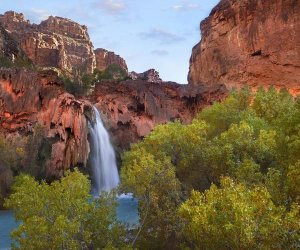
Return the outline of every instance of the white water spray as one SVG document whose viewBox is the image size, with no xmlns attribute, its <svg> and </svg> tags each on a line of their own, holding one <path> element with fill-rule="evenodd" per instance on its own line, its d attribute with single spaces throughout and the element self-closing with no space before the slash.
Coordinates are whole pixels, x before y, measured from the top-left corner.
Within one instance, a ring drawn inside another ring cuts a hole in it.
<svg viewBox="0 0 300 250">
<path fill-rule="evenodd" d="M 103 124 L 99 113 L 97 109 L 93 106 L 94 114 L 95 112 L 96 121 L 93 125 L 89 123 L 90 137 L 90 145 L 91 149 L 90 156 L 90 163 L 92 171 L 92 193 L 97 197 L 103 191 L 109 192 L 114 188 L 118 186 L 119 182 L 119 176 L 117 168 L 115 153 L 109 138 L 109 135 Z"/>
</svg>

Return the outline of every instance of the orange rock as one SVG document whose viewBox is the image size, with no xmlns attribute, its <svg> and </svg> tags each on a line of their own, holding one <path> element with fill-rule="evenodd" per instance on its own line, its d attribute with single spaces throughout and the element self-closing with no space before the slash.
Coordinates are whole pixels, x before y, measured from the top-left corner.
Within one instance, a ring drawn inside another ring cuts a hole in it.
<svg viewBox="0 0 300 250">
<path fill-rule="evenodd" d="M 104 49 L 99 48 L 94 51 L 95 55 L 96 63 L 96 68 L 102 71 L 106 69 L 109 65 L 115 64 L 120 66 L 122 68 L 127 72 L 128 72 L 128 70 L 126 62 L 123 58 L 118 55 L 117 56 L 114 52 L 108 51 Z"/>
<path fill-rule="evenodd" d="M 85 100 L 77 100 L 71 95 L 62 90 L 61 83 L 54 72 L 37 72 L 13 69 L 0 69 L 0 101 L 2 104 L 0 107 L 0 129 L 6 133 L 12 133 L 17 132 L 25 134 L 31 131 L 34 124 L 41 123 L 46 130 L 48 138 L 55 138 L 52 148 L 51 158 L 46 170 L 48 177 L 55 176 L 59 176 L 62 172 L 70 167 L 79 164 L 86 166 L 89 153 L 88 130 L 87 124 L 88 112 L 92 113 L 91 104 Z"/>
<path fill-rule="evenodd" d="M 0 22 L 3 26 L 20 44 L 20 46 L 28 58 L 36 65 L 44 67 L 54 67 L 69 72 L 80 69 L 81 70 L 88 73 L 92 73 L 94 69 L 105 70 L 110 64 L 117 64 L 127 72 L 127 66 L 124 59 L 112 52 L 102 49 L 97 49 L 94 51 L 93 45 L 90 39 L 86 25 L 81 25 L 67 18 L 49 16 L 49 18 L 37 25 L 33 24 L 26 20 L 23 14 L 12 11 L 9 11 L 0 16 Z"/>
<path fill-rule="evenodd" d="M 224 85 L 216 85 L 212 87 L 200 86 L 182 85 L 170 82 L 151 83 L 146 81 L 136 80 L 130 80 L 123 82 L 101 82 L 101 84 L 97 84 L 92 101 L 96 105 L 100 112 L 105 124 L 109 130 L 115 145 L 122 149 L 128 149 L 131 143 L 136 142 L 151 132 L 155 125 L 162 124 L 178 119 L 185 123 L 191 122 L 194 117 L 202 108 L 212 104 L 215 101 L 221 100 L 226 96 L 227 91 Z"/>
<path fill-rule="evenodd" d="M 300 1 L 290 0 L 274 0 L 270 1 L 256 0 L 251 1 L 245 0 L 221 0 L 219 4 L 213 9 L 208 18 L 201 22 L 201 34 L 202 38 L 199 44 L 194 47 L 190 61 L 189 83 L 194 85 L 203 84 L 210 85 L 224 83 L 228 88 L 235 87 L 239 88 L 246 85 L 256 89 L 259 85 L 266 86 L 275 85 L 276 88 L 287 87 L 292 94 L 299 94 L 300 76 Z"/>
</svg>

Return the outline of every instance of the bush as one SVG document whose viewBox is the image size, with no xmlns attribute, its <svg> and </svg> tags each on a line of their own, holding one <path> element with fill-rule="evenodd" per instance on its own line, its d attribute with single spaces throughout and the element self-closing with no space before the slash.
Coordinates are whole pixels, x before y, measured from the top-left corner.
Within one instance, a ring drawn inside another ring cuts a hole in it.
<svg viewBox="0 0 300 250">
<path fill-rule="evenodd" d="M 13 67 L 14 65 L 12 61 L 7 57 L 3 56 L 1 56 L 0 59 L 0 67 L 9 68 Z"/>
<path fill-rule="evenodd" d="M 70 77 L 66 76 L 62 76 L 63 84 L 66 91 L 74 95 L 75 96 L 84 96 L 90 94 L 93 89 L 95 85 L 96 80 L 94 74 L 89 74 L 85 73 L 81 70 L 74 70 L 72 76 Z"/>
<path fill-rule="evenodd" d="M 2 135 L 0 135 L 0 197 L 5 198 L 8 194 L 13 181 L 13 177 L 22 173 L 30 174 L 40 180 L 46 178 L 46 162 L 50 159 L 51 153 L 52 140 L 46 138 L 45 130 L 40 124 L 36 124 L 33 129 L 33 133 L 27 136 L 19 136 L 8 138 L 6 138 Z M 0 198 L 0 208 L 3 203 Z"/>
<path fill-rule="evenodd" d="M 191 249 L 197 249 L 200 245 L 202 249 L 297 249 L 300 234 L 300 212 L 299 207 L 294 206 L 289 213 L 284 207 L 279 207 L 274 204 L 267 189 L 263 187 L 256 187 L 252 189 L 248 189 L 245 185 L 234 183 L 230 178 L 223 178 L 221 181 L 221 187 L 217 188 L 214 184 L 206 193 L 192 192 L 191 197 L 180 207 L 179 212 L 184 221 L 184 233 L 187 244 Z"/>
<path fill-rule="evenodd" d="M 3 204 L 3 200 L 8 194 L 13 181 L 13 177 L 16 172 L 21 168 L 24 162 L 25 156 L 25 151 L 26 139 L 15 138 L 7 139 L 2 135 L 0 135 L 0 209 Z"/>
<path fill-rule="evenodd" d="M 21 57 L 16 57 L 14 61 L 11 60 L 7 57 L 3 55 L 1 56 L 0 57 L 0 67 L 9 68 L 15 67 L 20 68 L 34 69 L 34 65 L 33 64 L 29 59 Z"/>
<path fill-rule="evenodd" d="M 109 66 L 103 71 L 97 70 L 96 68 L 92 74 L 87 74 L 80 70 L 74 70 L 71 77 L 62 76 L 63 84 L 66 91 L 76 96 L 84 96 L 90 94 L 93 90 L 96 83 L 103 81 L 122 81 L 127 79 L 127 73 L 124 69 L 117 65 L 113 64 Z"/>
<path fill-rule="evenodd" d="M 110 249 L 120 248 L 125 245 L 125 238 L 124 229 L 120 223 L 116 221 L 116 197 L 114 193 L 109 194 L 103 194 L 97 199 L 93 199 L 90 195 L 91 186 L 88 178 L 75 169 L 74 172 L 67 171 L 65 176 L 59 181 L 55 181 L 50 184 L 44 182 L 38 183 L 34 178 L 27 175 L 21 175 L 17 177 L 13 186 L 12 193 L 5 203 L 6 207 L 14 210 L 15 216 L 21 223 L 19 227 L 11 233 L 13 241 L 12 246 L 13 249 L 103 249 L 107 247 Z"/>
<path fill-rule="evenodd" d="M 96 82 L 100 82 L 104 80 L 122 81 L 127 79 L 128 76 L 126 71 L 118 65 L 115 64 L 111 64 L 113 65 L 109 65 L 104 71 L 97 70 L 97 68 L 94 72 L 94 75 Z"/>
<path fill-rule="evenodd" d="M 149 241 L 157 249 L 166 247 L 166 242 L 159 237 L 164 228 L 163 218 L 175 218 L 176 224 L 169 222 L 169 232 L 175 229 L 176 235 L 169 234 L 164 240 L 174 242 L 179 241 L 186 242 L 186 247 L 202 249 L 250 249 L 256 246 L 260 249 L 282 249 L 284 244 L 293 249 L 299 247 L 300 223 L 299 215 L 300 187 L 299 169 L 300 155 L 300 99 L 293 99 L 286 90 L 277 92 L 273 87 L 266 91 L 261 89 L 254 95 L 247 89 L 237 92 L 232 92 L 225 101 L 206 108 L 188 125 L 183 125 L 179 121 L 157 126 L 143 141 L 131 146 L 131 150 L 123 155 L 122 180 L 127 192 L 131 192 L 138 197 L 150 197 L 159 203 L 150 211 L 165 207 L 157 216 L 152 216 L 145 234 L 141 233 L 139 242 Z M 159 172 L 156 166 L 163 166 L 168 170 L 159 175 L 162 184 L 151 183 L 153 173 Z M 167 197 L 175 197 L 176 193 L 182 203 L 187 200 L 177 218 L 173 213 L 181 204 Z M 140 217 L 145 218 L 145 206 L 140 208 Z M 181 187 L 175 188 L 168 185 L 175 182 Z M 163 186 L 158 194 L 152 189 Z M 270 210 L 261 210 L 264 205 Z M 243 215 L 248 220 L 243 222 Z M 183 229 L 182 234 L 178 227 Z M 154 237 L 150 238 L 153 232 Z"/>
</svg>

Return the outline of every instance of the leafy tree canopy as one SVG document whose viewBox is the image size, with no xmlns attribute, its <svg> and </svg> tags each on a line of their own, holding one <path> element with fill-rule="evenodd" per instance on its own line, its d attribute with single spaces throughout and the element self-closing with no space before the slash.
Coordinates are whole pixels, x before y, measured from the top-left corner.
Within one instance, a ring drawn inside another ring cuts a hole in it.
<svg viewBox="0 0 300 250">
<path fill-rule="evenodd" d="M 170 212 L 180 210 L 173 216 L 176 222 L 172 223 L 157 216 L 157 219 L 148 215 L 148 211 L 142 201 L 139 207 L 140 215 L 150 227 L 140 226 L 142 242 L 152 233 L 152 242 L 156 242 L 156 248 L 166 249 L 164 242 L 185 242 L 187 247 L 209 249 L 223 248 L 244 249 L 254 248 L 267 249 L 281 249 L 285 244 L 291 248 L 299 247 L 299 220 L 300 181 L 299 177 L 300 147 L 300 101 L 291 97 L 286 90 L 278 92 L 273 88 L 266 90 L 261 88 L 255 95 L 247 89 L 232 92 L 222 103 L 216 103 L 200 112 L 191 124 L 183 125 L 179 121 L 157 126 L 142 142 L 132 145 L 131 150 L 123 155 L 122 181 L 124 190 L 131 192 L 138 198 L 145 197 L 150 201 L 159 200 L 155 208 L 166 206 L 172 210 L 162 209 L 161 214 L 167 219 Z M 158 228 L 166 228 L 169 224 L 176 234 L 164 234 L 165 241 L 161 240 Z M 163 186 L 155 184 L 152 180 L 158 174 Z M 161 188 L 155 192 L 149 191 L 157 187 Z M 167 199 L 175 195 L 180 199 Z M 165 168 L 169 171 L 159 171 Z M 175 189 L 172 183 L 177 183 Z"/>
<path fill-rule="evenodd" d="M 50 184 L 35 181 L 33 177 L 26 175 L 21 175 L 17 177 L 12 189 L 13 191 L 9 198 L 5 203 L 5 207 L 13 209 L 17 220 L 21 221 L 20 226 L 12 232 L 13 244 L 12 249 L 103 249 L 107 247 L 110 249 L 123 247 L 125 241 L 123 228 L 116 220 L 116 197 L 113 193 L 101 195 L 98 199 L 93 199 L 90 195 L 90 182 L 86 176 L 76 170 L 73 172 L 67 172 L 65 177 Z"/>
</svg>

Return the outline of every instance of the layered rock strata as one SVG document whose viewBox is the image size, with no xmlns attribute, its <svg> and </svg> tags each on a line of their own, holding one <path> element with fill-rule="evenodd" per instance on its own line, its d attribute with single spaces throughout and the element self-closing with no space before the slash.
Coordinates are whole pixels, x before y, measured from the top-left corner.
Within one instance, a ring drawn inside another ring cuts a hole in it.
<svg viewBox="0 0 300 250">
<path fill-rule="evenodd" d="M 126 71 L 128 71 L 126 63 L 124 59 L 112 52 L 102 49 L 96 49 L 94 52 L 94 48 L 85 25 L 81 25 L 67 18 L 56 17 L 50 16 L 47 20 L 43 21 L 39 24 L 32 24 L 21 14 L 12 11 L 8 11 L 4 15 L 0 15 L 0 22 L 3 26 L 15 39 L 19 43 L 21 48 L 27 56 L 35 65 L 45 67 L 54 67 L 60 69 L 66 73 L 70 73 L 75 70 L 87 73 L 92 73 L 94 69 L 104 70 L 110 65 L 114 64 L 118 65 Z"/>
<path fill-rule="evenodd" d="M 246 85 L 255 89 L 261 85 L 267 87 L 274 84 L 277 88 L 286 87 L 294 94 L 300 94 L 300 1 L 296 0 L 274 0 L 270 1 L 260 0 L 221 0 L 219 4 L 212 10 L 208 18 L 200 23 L 202 41 L 194 47 L 190 61 L 189 83 L 195 85 L 201 84 L 212 85 L 218 83 L 223 83 L 230 88 L 235 87 L 239 88 Z"/>
<path fill-rule="evenodd" d="M 55 17 L 50 17 L 38 25 L 32 24 L 24 18 L 23 14 L 19 14 L 11 11 L 0 16 L 0 21 L 4 27 L 20 44 L 20 46 L 30 60 L 36 65 L 46 67 L 55 67 L 68 72 L 72 72 L 74 69 L 86 72 L 92 72 L 95 67 L 95 58 L 92 44 L 88 35 L 86 26 L 77 24 L 77 23 L 65 18 Z"/>
</svg>

